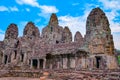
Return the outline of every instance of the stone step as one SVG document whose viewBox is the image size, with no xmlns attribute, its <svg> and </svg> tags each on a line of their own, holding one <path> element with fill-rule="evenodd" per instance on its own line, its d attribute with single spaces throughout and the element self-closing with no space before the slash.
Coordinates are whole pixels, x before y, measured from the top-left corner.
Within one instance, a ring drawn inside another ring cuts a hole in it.
<svg viewBox="0 0 120 80">
<path fill-rule="evenodd" d="M 44 78 L 45 76 L 47 80 L 47 78 L 51 79 L 58 78 L 62 80 L 64 80 L 68 78 L 70 80 L 82 80 L 84 79 L 89 80 L 93 80 L 91 79 L 96 80 L 101 80 L 99 79 L 106 80 L 118 80 L 120 79 L 120 75 L 119 72 L 115 71 L 110 70 L 112 71 L 111 72 L 109 71 L 110 72 L 99 71 L 95 71 L 91 72 L 93 71 L 88 71 L 87 70 L 85 71 L 80 70 L 82 71 L 67 70 L 63 70 L 59 71 L 60 70 L 55 71 L 51 70 L 52 71 L 47 71 L 33 70 L 3 70 L 5 71 L 0 71 L 0 77 L 6 77 L 4 76 L 9 77 L 13 77 L 11 76 L 15 77 L 19 77 L 18 76 L 22 77 L 26 77 L 41 78 L 39 77 Z"/>
</svg>

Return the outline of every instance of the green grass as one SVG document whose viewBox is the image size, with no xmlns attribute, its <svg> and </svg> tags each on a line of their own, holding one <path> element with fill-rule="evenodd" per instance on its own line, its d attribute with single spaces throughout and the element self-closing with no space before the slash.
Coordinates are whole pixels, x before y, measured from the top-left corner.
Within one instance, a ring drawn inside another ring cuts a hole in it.
<svg viewBox="0 0 120 80">
<path fill-rule="evenodd" d="M 118 57 L 118 62 L 120 66 L 120 54 Z"/>
</svg>

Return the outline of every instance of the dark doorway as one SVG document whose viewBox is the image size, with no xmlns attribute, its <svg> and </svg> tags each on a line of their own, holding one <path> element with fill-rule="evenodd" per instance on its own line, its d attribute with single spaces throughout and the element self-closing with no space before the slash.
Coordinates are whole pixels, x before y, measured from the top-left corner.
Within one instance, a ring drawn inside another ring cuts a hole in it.
<svg viewBox="0 0 120 80">
<path fill-rule="evenodd" d="M 6 54 L 4 57 L 4 64 L 6 64 L 8 60 L 8 56 Z"/>
<path fill-rule="evenodd" d="M 96 56 L 96 68 L 100 68 L 100 64 L 101 58 L 100 56 Z"/>
<path fill-rule="evenodd" d="M 41 59 L 40 60 L 40 69 L 43 69 L 43 61 L 45 60 Z"/>
<path fill-rule="evenodd" d="M 46 68 L 49 69 L 51 64 L 52 64 L 52 56 L 49 52 L 47 55 L 46 53 Z"/>
<path fill-rule="evenodd" d="M 21 54 L 21 62 L 25 61 L 24 60 L 24 54 Z"/>
<path fill-rule="evenodd" d="M 17 53 L 16 49 L 15 51 L 14 49 L 15 56 L 14 54 L 14 59 L 16 59 Z"/>
<path fill-rule="evenodd" d="M 36 69 L 38 65 L 38 63 L 37 59 L 33 59 L 33 68 Z"/>
<path fill-rule="evenodd" d="M 70 58 L 70 54 L 67 54 L 67 60 L 68 58 L 67 64 L 67 68 L 70 68 L 70 61 L 71 63 Z"/>
</svg>

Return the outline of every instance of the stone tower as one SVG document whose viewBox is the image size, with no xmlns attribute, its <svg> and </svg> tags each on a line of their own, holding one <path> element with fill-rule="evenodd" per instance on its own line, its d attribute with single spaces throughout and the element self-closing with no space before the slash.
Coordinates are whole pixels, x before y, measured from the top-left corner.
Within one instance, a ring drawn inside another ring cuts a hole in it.
<svg viewBox="0 0 120 80">
<path fill-rule="evenodd" d="M 108 19 L 107 18 L 104 12 L 99 8 L 96 8 L 92 10 L 87 18 L 86 27 L 85 43 L 85 44 L 83 45 L 87 47 L 90 54 L 94 55 L 96 59 L 95 62 L 96 60 L 96 64 L 99 68 L 101 63 L 103 66 L 103 64 L 107 66 L 107 68 L 115 68 L 117 67 L 114 54 L 114 46 L 113 39 L 109 25 Z M 104 61 L 104 63 L 101 62 Z M 107 58 L 109 59 L 106 59 Z"/>
<path fill-rule="evenodd" d="M 16 39 L 18 36 L 18 28 L 16 24 L 10 24 L 6 31 L 5 38 L 6 39 Z"/>
<path fill-rule="evenodd" d="M 58 24 L 58 19 L 55 13 L 52 13 L 49 23 L 50 26 L 58 26 L 59 22 Z"/>
<path fill-rule="evenodd" d="M 104 12 L 99 8 L 96 8 L 92 10 L 89 15 L 87 19 L 86 28 L 86 40 L 88 47 L 89 46 L 89 48 L 91 51 L 91 53 L 101 53 L 110 54 L 114 54 L 114 48 L 113 39 L 111 34 L 111 30 L 110 29 L 108 20 Z M 96 50 L 96 51 L 94 50 L 95 48 Z M 88 44 L 91 44 L 89 45 L 88 45 Z"/>
<path fill-rule="evenodd" d="M 13 47 L 14 49 L 15 45 L 16 41 L 17 43 L 18 32 L 18 28 L 16 24 L 10 24 L 7 29 L 5 34 L 4 43 L 5 47 Z"/>
<path fill-rule="evenodd" d="M 74 42 L 83 43 L 84 40 L 80 32 L 78 31 L 77 31 L 74 37 Z"/>
<path fill-rule="evenodd" d="M 36 37 L 40 37 L 40 33 L 38 28 L 35 26 L 33 22 L 28 22 L 26 26 L 25 27 L 23 34 L 23 36 L 25 36 L 29 38 Z"/>
<path fill-rule="evenodd" d="M 10 24 L 7 29 L 5 35 L 4 41 L 0 41 L 0 69 L 8 69 L 12 70 L 16 69 L 25 70 L 34 70 L 51 69 L 49 70 L 56 69 L 60 69 L 58 70 L 65 69 L 74 69 L 78 70 L 83 69 L 117 69 L 117 63 L 114 52 L 114 46 L 113 39 L 109 25 L 108 19 L 107 18 L 104 12 L 99 8 L 94 8 L 90 13 L 87 18 L 86 25 L 86 34 L 84 38 L 82 36 L 80 32 L 76 32 L 75 36 L 74 37 L 74 43 L 72 40 L 72 34 L 69 28 L 67 27 L 62 28 L 64 27 L 59 26 L 57 15 L 53 13 L 51 16 L 47 26 L 43 28 L 41 36 L 38 29 L 34 24 L 33 22 L 28 22 L 24 29 L 23 36 L 19 37 L 18 36 L 18 30 L 17 25 L 13 24 Z"/>
<path fill-rule="evenodd" d="M 68 43 L 72 42 L 72 34 L 67 26 L 66 26 L 63 31 L 63 39 L 62 39 L 64 43 Z"/>
<path fill-rule="evenodd" d="M 57 44 L 62 42 L 62 34 L 63 28 L 62 27 L 58 25 L 58 20 L 56 14 L 53 13 L 50 18 L 50 20 L 48 24 L 45 28 L 43 28 L 42 32 L 42 36 L 45 40 L 45 43 L 50 44 Z"/>
<path fill-rule="evenodd" d="M 4 44 L 4 49 L 3 47 L 4 51 L 2 63 L 6 64 L 11 62 L 12 54 L 15 55 L 17 54 L 17 45 L 18 39 L 17 41 L 18 35 L 18 29 L 17 25 L 12 23 L 12 24 L 9 25 L 6 31 L 5 36 L 3 43 L 4 43 L 3 46 Z M 17 56 L 13 57 L 16 58 L 16 57 Z"/>
</svg>

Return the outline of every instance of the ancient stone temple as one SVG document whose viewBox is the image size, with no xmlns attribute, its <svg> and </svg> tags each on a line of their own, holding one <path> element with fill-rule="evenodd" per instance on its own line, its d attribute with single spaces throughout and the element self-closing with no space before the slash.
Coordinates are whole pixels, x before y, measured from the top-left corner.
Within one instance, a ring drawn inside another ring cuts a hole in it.
<svg viewBox="0 0 120 80">
<path fill-rule="evenodd" d="M 86 33 L 84 37 L 82 36 L 80 32 L 77 31 L 74 37 L 74 42 L 72 39 L 72 34 L 68 27 L 66 25 L 64 28 L 61 26 L 59 24 L 57 16 L 53 13 L 50 18 L 50 20 L 47 26 L 43 28 L 43 29 L 40 35 L 39 29 L 35 26 L 33 22 L 28 22 L 25 27 L 24 30 L 23 35 L 22 37 L 18 37 L 18 28 L 16 24 L 10 24 L 7 29 L 5 35 L 4 41 L 0 41 L 0 69 L 18 69 L 22 70 L 27 69 L 117 69 L 117 63 L 116 58 L 114 52 L 114 46 L 113 37 L 109 26 L 109 22 L 104 12 L 99 8 L 94 8 L 90 13 L 87 18 L 86 25 Z"/>
</svg>

